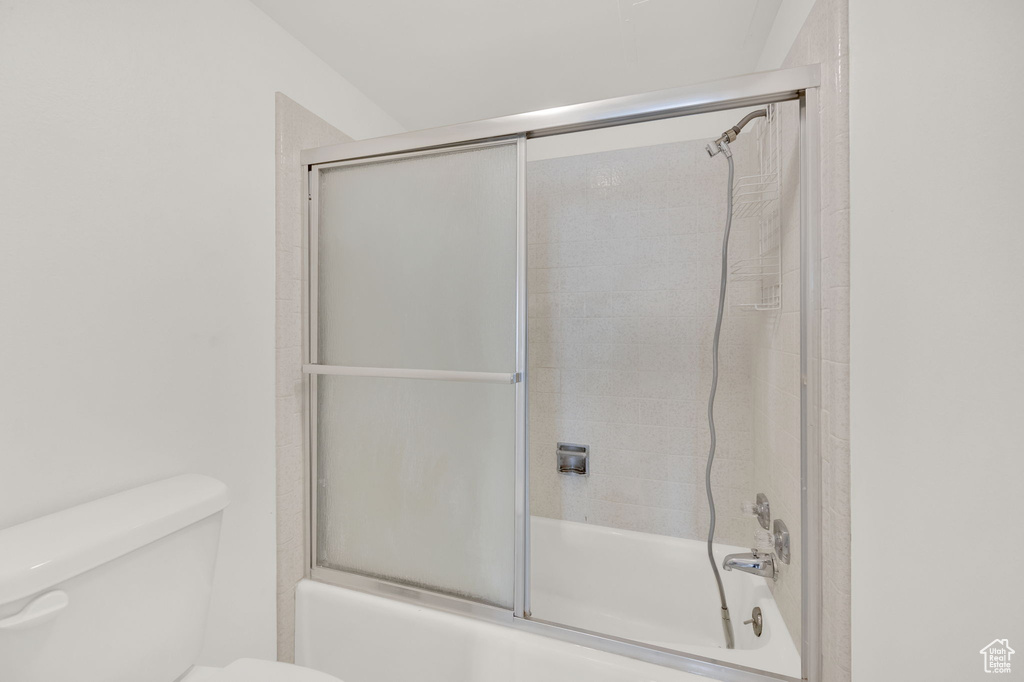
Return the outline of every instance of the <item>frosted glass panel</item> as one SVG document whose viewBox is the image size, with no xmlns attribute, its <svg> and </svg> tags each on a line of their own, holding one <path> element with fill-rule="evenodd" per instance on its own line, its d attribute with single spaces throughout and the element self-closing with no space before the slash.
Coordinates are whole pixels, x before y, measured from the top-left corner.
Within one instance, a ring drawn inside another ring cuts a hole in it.
<svg viewBox="0 0 1024 682">
<path fill-rule="evenodd" d="M 335 365 L 502 372 L 515 371 L 515 327 L 517 192 L 517 148 L 515 143 L 326 169 L 319 174 L 319 363 Z"/>
<path fill-rule="evenodd" d="M 512 607 L 514 522 L 514 387 L 510 385 L 357 377 L 319 376 L 318 381 L 318 565 L 421 586 L 504 607 Z"/>
</svg>

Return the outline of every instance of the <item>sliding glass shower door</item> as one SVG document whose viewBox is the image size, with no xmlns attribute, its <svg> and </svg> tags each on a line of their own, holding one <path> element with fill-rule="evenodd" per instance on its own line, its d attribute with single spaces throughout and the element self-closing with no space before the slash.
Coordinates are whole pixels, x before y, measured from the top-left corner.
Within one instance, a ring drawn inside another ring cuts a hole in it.
<svg viewBox="0 0 1024 682">
<path fill-rule="evenodd" d="M 519 276 L 520 143 L 512 141 L 320 166 L 311 175 L 310 294 L 311 454 L 315 464 L 314 565 L 432 590 L 508 609 L 513 608 L 514 580 L 517 385 L 523 368 L 518 339 Z"/>
<path fill-rule="evenodd" d="M 820 680 L 822 620 L 820 403 L 819 65 L 809 66 L 308 150 L 300 154 L 310 193 L 307 332 L 309 388 L 310 578 L 398 600 L 491 620 L 517 629 L 684 671 L 734 680 Z M 701 429 L 714 321 L 721 285 L 722 230 L 729 202 L 736 204 L 719 382 L 719 462 L 710 483 L 721 488 L 712 553 L 720 566 L 728 552 L 742 554 L 760 518 L 728 511 L 771 491 L 777 579 L 736 569 L 722 575 L 734 614 L 760 613 L 762 629 L 734 629 L 736 649 L 725 649 L 719 596 L 706 558 L 710 511 L 703 503 L 710 433 Z M 757 138 L 750 132 L 732 146 L 737 172 L 750 183 L 727 183 L 728 168 L 706 156 L 707 140 L 744 110 L 765 105 L 787 115 Z M 526 139 L 531 141 L 532 412 L 526 424 Z M 588 446 L 587 477 L 560 471 L 556 455 L 566 441 Z M 649 122 L 664 143 L 622 126 Z M 532 469 L 528 465 L 527 433 L 533 438 Z M 622 148 L 626 140 L 645 141 L 642 148 Z"/>
</svg>

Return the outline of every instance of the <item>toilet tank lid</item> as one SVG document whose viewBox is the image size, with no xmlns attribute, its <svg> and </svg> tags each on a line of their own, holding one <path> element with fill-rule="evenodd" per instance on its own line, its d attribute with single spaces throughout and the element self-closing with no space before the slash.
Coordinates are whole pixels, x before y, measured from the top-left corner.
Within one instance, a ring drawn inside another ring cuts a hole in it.
<svg viewBox="0 0 1024 682">
<path fill-rule="evenodd" d="M 53 587 L 68 579 L 126 554 L 218 512 L 228 504 L 227 489 L 223 483 L 208 476 L 189 474 L 174 477 L 139 487 L 48 515 L 0 531 L 0 606 Z"/>
</svg>

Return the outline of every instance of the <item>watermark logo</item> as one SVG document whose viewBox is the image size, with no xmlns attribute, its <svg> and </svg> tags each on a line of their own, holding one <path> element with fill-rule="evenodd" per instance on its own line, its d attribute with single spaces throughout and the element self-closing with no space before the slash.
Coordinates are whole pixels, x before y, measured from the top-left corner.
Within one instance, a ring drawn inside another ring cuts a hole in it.
<svg viewBox="0 0 1024 682">
<path fill-rule="evenodd" d="M 979 651 L 981 652 L 984 662 L 984 673 L 1011 673 L 1011 658 L 1015 651 L 1010 647 L 1007 639 L 996 639 Z"/>
</svg>

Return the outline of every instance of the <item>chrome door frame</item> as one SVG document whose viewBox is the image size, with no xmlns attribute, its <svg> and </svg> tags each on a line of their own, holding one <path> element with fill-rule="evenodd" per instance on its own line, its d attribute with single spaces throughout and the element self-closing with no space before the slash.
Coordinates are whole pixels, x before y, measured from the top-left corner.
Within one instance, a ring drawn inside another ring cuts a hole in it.
<svg viewBox="0 0 1024 682">
<path fill-rule="evenodd" d="M 784 101 L 798 101 L 800 114 L 801 410 L 801 500 L 802 604 L 801 679 L 820 682 L 822 671 L 821 628 L 822 612 L 820 386 L 820 177 L 819 104 L 820 68 L 819 64 L 751 74 L 702 84 L 328 146 L 301 151 L 300 162 L 306 172 L 308 206 L 306 210 L 308 229 L 304 237 L 304 366 L 316 366 L 316 297 L 317 177 L 320 168 L 345 162 L 377 160 L 518 139 L 518 172 L 516 350 L 516 392 L 514 604 L 512 611 L 408 586 L 316 566 L 316 435 L 315 431 L 316 373 L 307 373 L 307 431 L 304 444 L 307 467 L 307 576 L 319 581 L 507 625 L 530 632 L 688 672 L 732 682 L 798 679 L 530 618 L 529 605 L 529 549 L 527 415 L 525 145 L 527 139 Z"/>
</svg>

